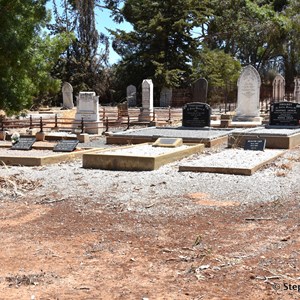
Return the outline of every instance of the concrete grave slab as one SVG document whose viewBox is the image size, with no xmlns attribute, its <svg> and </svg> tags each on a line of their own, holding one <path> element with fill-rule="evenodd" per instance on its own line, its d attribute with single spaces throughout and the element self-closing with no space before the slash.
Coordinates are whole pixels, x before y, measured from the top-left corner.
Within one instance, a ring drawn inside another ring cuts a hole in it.
<svg viewBox="0 0 300 300">
<path fill-rule="evenodd" d="M 274 160 L 285 152 L 282 150 L 275 150 L 255 151 L 239 149 L 226 149 L 224 151 L 207 156 L 200 157 L 199 159 L 191 161 L 179 166 L 179 171 L 198 172 L 219 173 L 241 175 L 251 175 L 261 168 L 261 167 Z"/>
<path fill-rule="evenodd" d="M 157 169 L 163 165 L 180 159 L 198 152 L 202 152 L 204 148 L 204 144 L 191 145 L 187 144 L 174 148 L 156 147 L 152 147 L 152 144 L 145 143 L 140 145 L 123 147 L 115 150 L 101 151 L 103 152 L 83 154 L 83 168 L 115 170 L 130 171 L 149 171 Z"/>
<path fill-rule="evenodd" d="M 53 164 L 65 161 L 70 161 L 79 158 L 81 158 L 84 153 L 89 153 L 95 151 L 99 151 L 102 149 L 78 149 L 72 152 L 62 153 L 55 152 L 55 153 L 48 149 L 53 148 L 53 146 L 45 150 L 46 146 L 43 150 L 34 149 L 29 151 L 27 150 L 21 150 L 15 151 L 7 148 L 1 147 L 0 150 L 0 162 L 6 165 L 25 166 L 40 166 L 44 165 Z"/>
<path fill-rule="evenodd" d="M 133 130 L 129 130 L 125 132 L 113 133 L 106 137 L 107 144 L 131 144 L 148 143 L 155 142 L 159 137 L 178 138 L 182 138 L 184 143 L 201 143 L 205 144 L 205 147 L 212 147 L 227 143 L 228 139 L 228 136 L 233 129 L 198 128 L 188 127 L 190 128 L 182 127 L 149 127 L 147 128 L 137 129 Z"/>
<path fill-rule="evenodd" d="M 228 139 L 228 146 L 232 148 L 237 147 L 243 147 L 247 139 L 251 139 L 255 138 L 262 139 L 266 139 L 266 148 L 277 149 L 290 149 L 295 147 L 300 144 L 300 129 L 277 129 L 275 128 L 271 129 L 263 127 L 256 127 L 258 128 L 242 129 L 237 129 L 232 131 Z"/>
</svg>

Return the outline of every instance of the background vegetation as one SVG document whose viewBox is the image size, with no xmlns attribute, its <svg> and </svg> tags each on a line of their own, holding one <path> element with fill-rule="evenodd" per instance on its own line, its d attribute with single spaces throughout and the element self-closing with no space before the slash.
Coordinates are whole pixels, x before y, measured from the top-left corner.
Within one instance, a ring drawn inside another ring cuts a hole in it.
<svg viewBox="0 0 300 300">
<path fill-rule="evenodd" d="M 139 86 L 143 79 L 152 79 L 157 93 L 164 87 L 188 87 L 196 78 L 205 77 L 209 83 L 211 100 L 226 101 L 231 87 L 235 86 L 241 67 L 251 63 L 260 73 L 264 84 L 269 85 L 277 73 L 281 73 L 286 79 L 287 86 L 292 87 L 294 78 L 300 73 L 300 4 L 298 0 L 166 0 L 162 1 L 146 0 L 52 0 L 52 12 L 46 10 L 47 0 L 0 0 L 0 107 L 8 112 L 20 111 L 33 105 L 58 104 L 58 97 L 62 82 L 67 81 L 73 85 L 75 95 L 81 90 L 93 90 L 100 96 L 101 102 L 121 101 L 125 98 L 126 86 L 132 84 Z M 121 57 L 118 63 L 109 66 L 108 37 L 97 31 L 95 24 L 95 9 L 110 10 L 112 18 L 118 23 L 125 21 L 132 25 L 133 30 L 129 32 L 119 30 L 109 31 L 113 38 L 113 48 Z"/>
</svg>

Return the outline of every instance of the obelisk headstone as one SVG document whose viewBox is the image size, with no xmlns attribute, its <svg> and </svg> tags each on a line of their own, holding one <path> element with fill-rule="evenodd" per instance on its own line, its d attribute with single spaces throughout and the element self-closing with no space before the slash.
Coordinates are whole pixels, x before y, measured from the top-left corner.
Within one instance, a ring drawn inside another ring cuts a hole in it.
<svg viewBox="0 0 300 300">
<path fill-rule="evenodd" d="M 142 83 L 142 107 L 140 111 L 139 120 L 141 122 L 149 122 L 153 120 L 153 84 L 151 79 L 144 79 Z"/>
</svg>

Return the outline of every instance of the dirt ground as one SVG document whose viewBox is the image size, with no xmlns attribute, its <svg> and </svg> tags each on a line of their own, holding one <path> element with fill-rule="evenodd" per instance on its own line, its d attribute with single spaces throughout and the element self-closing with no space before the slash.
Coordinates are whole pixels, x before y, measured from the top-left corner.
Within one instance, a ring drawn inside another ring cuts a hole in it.
<svg viewBox="0 0 300 300">
<path fill-rule="evenodd" d="M 261 204 L 239 205 L 235 202 L 219 202 L 207 199 L 204 194 L 186 194 L 187 199 L 201 206 L 201 211 L 181 218 L 170 215 L 154 217 L 149 215 L 140 215 L 134 211 L 124 211 L 119 206 L 107 206 L 88 199 L 67 199 L 59 199 L 54 193 L 49 201 L 40 201 L 31 197 L 22 197 L 15 200 L 1 200 L 0 205 L 0 262 L 1 266 L 0 281 L 0 299 L 145 299 L 271 299 L 300 299 L 300 284 L 299 259 L 300 247 L 299 214 L 300 210 L 298 193 L 289 198 Z"/>
</svg>

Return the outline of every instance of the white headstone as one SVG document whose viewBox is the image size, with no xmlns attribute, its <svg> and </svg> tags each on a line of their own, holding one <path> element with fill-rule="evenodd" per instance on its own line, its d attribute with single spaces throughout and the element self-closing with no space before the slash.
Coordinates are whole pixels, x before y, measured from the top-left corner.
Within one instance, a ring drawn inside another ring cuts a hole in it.
<svg viewBox="0 0 300 300">
<path fill-rule="evenodd" d="M 153 118 L 153 84 L 151 79 L 145 79 L 147 80 L 143 80 L 142 87 L 142 105 L 141 112 L 139 116 L 139 121 L 151 121 Z"/>
<path fill-rule="evenodd" d="M 236 114 L 235 120 L 251 120 L 251 118 L 260 117 L 260 104 L 259 106 L 260 93 L 261 79 L 256 69 L 253 66 L 249 65 L 243 69 L 241 74 L 238 80 L 237 87 L 238 85 L 238 94 Z"/>
<path fill-rule="evenodd" d="M 160 94 L 160 107 L 167 107 L 171 106 L 172 98 L 172 89 L 170 88 L 163 87 Z"/>
<path fill-rule="evenodd" d="M 295 84 L 294 89 L 294 100 L 298 103 L 300 103 L 300 78 L 296 78 L 294 81 Z"/>
<path fill-rule="evenodd" d="M 133 85 L 129 85 L 126 90 L 127 94 L 127 99 L 128 107 L 133 107 L 137 105 L 136 100 L 136 87 Z"/>
<path fill-rule="evenodd" d="M 73 88 L 71 84 L 67 82 L 65 82 L 62 87 L 63 101 L 63 107 L 70 109 L 72 109 L 74 107 L 73 98 Z"/>
<path fill-rule="evenodd" d="M 91 127 L 96 127 L 96 123 L 92 125 L 92 121 L 93 122 L 99 122 L 99 96 L 96 96 L 95 92 L 80 92 L 78 97 L 76 97 L 77 101 L 77 111 L 75 116 L 75 120 L 80 122 L 83 118 L 83 121 L 91 122 L 91 123 L 85 125 L 86 131 L 88 133 L 97 133 L 97 135 L 99 131 L 97 128 L 93 128 Z"/>
<path fill-rule="evenodd" d="M 277 102 L 282 101 L 284 100 L 285 92 L 285 79 L 282 75 L 278 74 L 274 79 L 272 84 L 273 86 L 273 100 Z"/>
</svg>

